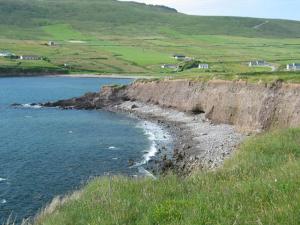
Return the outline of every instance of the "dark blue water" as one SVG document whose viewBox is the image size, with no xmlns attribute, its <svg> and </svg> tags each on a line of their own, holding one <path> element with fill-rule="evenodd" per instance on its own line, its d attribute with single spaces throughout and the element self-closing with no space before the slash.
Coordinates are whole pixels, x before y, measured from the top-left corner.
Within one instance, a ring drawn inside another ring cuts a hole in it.
<svg viewBox="0 0 300 225">
<path fill-rule="evenodd" d="M 102 111 L 84 111 L 51 109 L 13 108 L 9 105 L 13 103 L 22 103 L 43 102 L 79 96 L 88 91 L 97 91 L 103 84 L 127 84 L 131 80 L 111 79 L 85 78 L 39 77 L 41 78 L 0 78 L 0 225 L 11 214 L 18 219 L 34 215 L 37 211 L 55 196 L 63 194 L 80 187 L 93 176 L 102 175 L 106 172 L 125 174 L 137 173 L 134 169 L 129 169 L 128 160 L 141 161 L 144 154 L 143 150 L 150 148 L 151 144 L 141 126 L 136 126 L 138 121 L 123 116 Z"/>
</svg>

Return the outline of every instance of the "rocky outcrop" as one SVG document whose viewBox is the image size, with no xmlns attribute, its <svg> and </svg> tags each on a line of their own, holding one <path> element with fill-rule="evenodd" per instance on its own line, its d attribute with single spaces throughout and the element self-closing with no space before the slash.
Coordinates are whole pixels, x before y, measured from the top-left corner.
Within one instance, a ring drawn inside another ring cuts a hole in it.
<svg viewBox="0 0 300 225">
<path fill-rule="evenodd" d="M 126 96 L 125 90 L 125 86 L 106 86 L 101 89 L 101 92 L 97 93 L 86 93 L 84 96 L 64 100 L 60 100 L 55 102 L 50 102 L 39 104 L 45 107 L 59 107 L 65 109 L 100 109 L 111 105 L 115 105 L 120 103 L 123 101 L 129 100 Z"/>
</svg>

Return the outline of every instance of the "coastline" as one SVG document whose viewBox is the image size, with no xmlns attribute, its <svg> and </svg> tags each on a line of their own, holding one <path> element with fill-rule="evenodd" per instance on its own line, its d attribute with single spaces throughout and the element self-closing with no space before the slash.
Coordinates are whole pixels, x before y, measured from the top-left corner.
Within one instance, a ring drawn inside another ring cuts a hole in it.
<svg viewBox="0 0 300 225">
<path fill-rule="evenodd" d="M 120 113 L 139 119 L 141 124 L 152 123 L 157 125 L 162 134 L 164 141 L 158 142 L 156 136 L 152 141 L 150 148 L 157 148 L 147 150 L 144 155 L 145 158 L 140 162 L 135 162 L 130 166 L 142 167 L 147 171 L 149 171 L 155 175 L 163 174 L 169 171 L 174 172 L 179 175 L 187 175 L 198 170 L 213 170 L 221 167 L 226 159 L 232 156 L 237 147 L 244 141 L 247 135 L 237 131 L 233 125 L 223 124 L 215 124 L 205 117 L 203 113 L 182 112 L 175 109 L 163 107 L 154 104 L 141 102 L 133 100 L 118 102 L 109 101 L 109 103 L 101 107 L 91 107 L 82 102 L 82 98 L 90 99 L 88 95 L 75 100 L 74 99 L 64 100 L 52 103 L 38 104 L 33 104 L 28 107 L 58 107 L 64 109 L 95 110 L 103 110 L 115 113 Z M 153 130 L 149 130 L 151 134 L 153 136 Z M 141 127 L 146 131 L 145 127 Z M 168 138 L 170 142 L 166 141 Z"/>
<path fill-rule="evenodd" d="M 102 88 L 101 93 L 88 93 L 81 97 L 40 104 L 45 107 L 58 107 L 64 109 L 92 110 L 99 109 L 105 110 L 117 113 L 126 113 L 147 121 L 153 122 L 167 129 L 172 136 L 174 148 L 171 156 L 169 158 L 165 148 L 159 149 L 158 154 L 151 162 L 150 170 L 155 173 L 165 172 L 171 170 L 179 174 L 189 174 L 197 170 L 206 170 L 220 168 L 223 164 L 224 160 L 231 156 L 236 148 L 246 137 L 243 133 L 237 131 L 235 126 L 223 123 L 213 123 L 212 120 L 207 119 L 207 115 L 201 111 L 190 111 L 186 112 L 176 109 L 148 101 L 139 101 L 134 98 L 127 95 L 128 91 L 127 87 L 114 87 L 107 86 Z"/>
<path fill-rule="evenodd" d="M 171 151 L 163 147 L 159 149 L 156 155 L 146 169 L 148 169 L 155 174 L 164 173 L 170 170 L 180 175 L 187 175 L 197 170 L 212 170 L 221 167 L 226 159 L 230 157 L 239 144 L 245 139 L 245 135 L 237 132 L 232 125 L 221 124 L 217 125 L 206 119 L 204 114 L 191 114 L 178 111 L 173 109 L 165 108 L 156 105 L 133 101 L 126 101 L 122 103 L 112 106 L 105 107 L 104 110 L 119 113 L 125 113 L 156 124 L 167 130 L 171 135 L 173 142 L 173 148 Z"/>
<path fill-rule="evenodd" d="M 48 75 L 51 77 L 62 77 L 79 78 L 107 78 L 124 79 L 151 79 L 155 77 L 151 76 L 146 76 L 130 75 L 112 74 L 60 74 L 56 75 Z"/>
<path fill-rule="evenodd" d="M 169 171 L 174 172 L 179 175 L 187 175 L 198 170 L 213 170 L 221 167 L 226 159 L 232 156 L 237 147 L 244 141 L 247 135 L 237 131 L 233 125 L 223 124 L 213 124 L 210 120 L 206 119 L 204 114 L 195 114 L 183 112 L 173 109 L 161 107 L 157 105 L 135 101 L 125 101 L 118 104 L 109 104 L 99 109 L 115 113 L 121 113 L 139 120 L 139 126 L 147 133 L 146 123 L 158 126 L 154 129 L 148 129 L 148 134 L 152 135 L 155 130 L 161 132 L 160 137 L 148 138 L 152 143 L 149 150 L 145 150 L 144 158 L 139 162 L 132 162 L 131 167 L 142 168 L 153 173 L 145 175 L 149 176 L 163 174 Z M 45 105 L 34 104 L 30 105 L 12 105 L 15 107 L 29 107 L 36 108 L 45 107 Z M 71 106 L 64 107 L 64 102 L 59 106 L 54 106 L 64 109 L 76 109 Z M 82 107 L 81 110 L 100 110 L 96 108 L 95 109 Z"/>
<path fill-rule="evenodd" d="M 35 74 L 33 73 L 18 73 L 20 74 L 15 73 L 17 74 L 0 75 L 0 78 L 4 78 L 23 77 L 60 77 L 79 78 L 103 78 L 122 79 L 151 79 L 156 78 L 153 76 L 144 76 L 134 75 L 114 74 L 86 74 L 82 73 L 78 74 L 70 74 L 42 73 Z"/>
</svg>

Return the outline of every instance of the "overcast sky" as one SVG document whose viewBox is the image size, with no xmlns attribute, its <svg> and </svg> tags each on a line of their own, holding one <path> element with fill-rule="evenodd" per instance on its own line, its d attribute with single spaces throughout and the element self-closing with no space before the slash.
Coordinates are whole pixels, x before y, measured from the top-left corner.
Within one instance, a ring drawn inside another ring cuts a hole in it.
<svg viewBox="0 0 300 225">
<path fill-rule="evenodd" d="M 239 16 L 255 17 L 268 18 L 278 18 L 298 20 L 300 21 L 300 0 L 133 0 L 139 2 L 150 4 L 164 5 L 169 6 L 175 8 L 179 11 L 187 14 L 202 15 L 216 15 Z"/>
</svg>

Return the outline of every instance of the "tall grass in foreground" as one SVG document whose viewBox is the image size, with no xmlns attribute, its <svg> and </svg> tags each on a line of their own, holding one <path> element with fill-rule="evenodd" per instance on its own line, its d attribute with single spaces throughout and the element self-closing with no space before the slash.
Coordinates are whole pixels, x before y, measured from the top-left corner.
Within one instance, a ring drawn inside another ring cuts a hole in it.
<svg viewBox="0 0 300 225">
<path fill-rule="evenodd" d="M 58 204 L 47 213 L 47 209 L 37 218 L 35 224 L 56 225 L 74 225 L 78 224 L 91 225 L 128 224 L 132 225 L 165 224 L 182 224 L 186 225 L 207 224 L 281 224 L 300 224 L 300 129 L 291 129 L 269 133 L 255 137 L 243 144 L 232 159 L 228 160 L 223 168 L 216 171 L 204 172 L 196 172 L 189 177 L 181 178 L 174 175 L 168 175 L 157 180 L 143 179 L 130 179 L 125 177 L 99 178 L 88 184 L 77 197 L 64 201 L 64 204 Z"/>
</svg>

